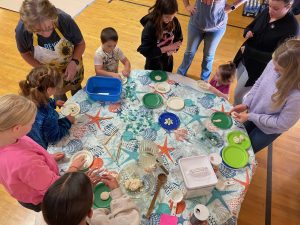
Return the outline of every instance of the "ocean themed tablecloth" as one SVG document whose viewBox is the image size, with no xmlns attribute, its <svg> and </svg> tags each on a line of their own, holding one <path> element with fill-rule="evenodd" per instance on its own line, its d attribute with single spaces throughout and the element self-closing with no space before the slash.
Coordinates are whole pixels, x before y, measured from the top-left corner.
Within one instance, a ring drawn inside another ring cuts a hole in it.
<svg viewBox="0 0 300 225">
<path fill-rule="evenodd" d="M 139 145 L 142 140 L 151 140 L 158 146 L 161 156 L 164 165 L 170 173 L 167 182 L 161 190 L 154 210 L 149 220 L 144 218 L 152 198 L 153 192 L 147 197 L 135 200 L 141 209 L 143 225 L 154 225 L 159 224 L 161 213 L 170 214 L 173 203 L 169 196 L 173 189 L 183 190 L 184 184 L 178 162 L 180 158 L 196 155 L 207 155 L 215 152 L 219 153 L 223 146 L 227 146 L 226 137 L 231 130 L 240 130 L 246 132 L 241 124 L 233 120 L 233 126 L 227 130 L 221 130 L 212 125 L 210 118 L 211 114 L 218 111 L 228 112 L 232 106 L 225 100 L 202 90 L 197 86 L 197 82 L 189 78 L 169 73 L 167 82 L 171 87 L 170 92 L 161 95 L 164 101 L 164 105 L 156 109 L 148 109 L 143 104 L 142 98 L 147 93 L 157 93 L 154 88 L 154 83 L 149 77 L 150 71 L 142 70 L 133 70 L 127 83 L 123 87 L 121 102 L 113 103 L 95 102 L 90 99 L 83 89 L 67 101 L 80 104 L 80 114 L 76 117 L 77 123 L 72 126 L 70 134 L 55 145 L 50 145 L 48 149 L 50 153 L 62 151 L 66 154 L 66 159 L 59 163 L 60 174 L 64 173 L 68 167 L 70 156 L 83 149 L 90 151 L 97 158 L 99 163 L 111 173 L 117 173 L 127 164 L 133 161 L 137 161 L 139 157 Z M 178 219 L 178 224 L 187 225 L 194 208 L 198 204 L 203 204 L 208 207 L 210 214 L 208 221 L 208 225 L 227 225 L 236 224 L 239 211 L 256 167 L 255 157 L 252 148 L 248 149 L 249 161 L 245 168 L 236 170 L 221 164 L 217 173 L 218 179 L 235 181 L 233 184 L 220 191 L 214 188 L 209 195 L 181 201 L 177 206 L 176 215 Z M 180 126 L 174 131 L 165 131 L 158 123 L 159 116 L 165 112 L 172 112 L 180 118 Z M 173 111 L 166 106 L 166 100 L 174 96 L 184 99 L 185 107 L 179 111 Z M 218 139 L 213 142 L 206 136 L 207 132 L 217 134 Z M 118 149 L 121 149 L 117 161 Z M 158 168 L 155 174 L 161 173 Z M 112 135 L 111 140 L 106 139 Z"/>
</svg>

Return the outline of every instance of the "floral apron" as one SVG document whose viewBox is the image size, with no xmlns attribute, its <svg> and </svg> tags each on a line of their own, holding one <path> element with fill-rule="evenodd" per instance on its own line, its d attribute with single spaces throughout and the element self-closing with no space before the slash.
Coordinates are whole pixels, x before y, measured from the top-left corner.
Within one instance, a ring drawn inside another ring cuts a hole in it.
<svg viewBox="0 0 300 225">
<path fill-rule="evenodd" d="M 74 45 L 64 37 L 57 27 L 54 27 L 55 31 L 58 35 L 60 37 L 60 41 L 56 44 L 53 51 L 49 49 L 42 47 L 38 45 L 38 37 L 36 33 L 33 34 L 34 58 L 41 63 L 44 64 L 55 67 L 64 75 L 66 69 L 69 62 L 72 60 L 74 48 Z M 70 90 L 76 90 L 81 87 L 81 83 L 83 79 L 84 71 L 82 59 L 79 60 L 79 65 L 77 65 L 77 71 L 72 81 L 63 81 L 63 87 L 58 88 L 56 94 L 59 95 L 63 94 Z"/>
</svg>

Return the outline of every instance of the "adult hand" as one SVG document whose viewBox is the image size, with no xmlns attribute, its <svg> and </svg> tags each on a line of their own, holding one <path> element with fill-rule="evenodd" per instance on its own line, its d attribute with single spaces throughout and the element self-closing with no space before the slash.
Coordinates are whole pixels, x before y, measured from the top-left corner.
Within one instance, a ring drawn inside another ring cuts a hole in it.
<svg viewBox="0 0 300 225">
<path fill-rule="evenodd" d="M 64 105 L 65 101 L 60 100 L 56 100 L 56 106 L 61 107 Z"/>
<path fill-rule="evenodd" d="M 74 116 L 69 115 L 65 117 L 72 123 L 70 124 L 74 124 L 76 121 Z"/>
<path fill-rule="evenodd" d="M 246 39 L 254 37 L 253 36 L 253 32 L 252 31 L 248 31 L 245 36 Z"/>
<path fill-rule="evenodd" d="M 178 50 L 182 43 L 183 42 L 180 41 L 173 43 L 167 46 L 164 46 L 167 48 L 166 52 L 176 52 Z"/>
<path fill-rule="evenodd" d="M 87 172 L 86 173 L 86 174 L 89 178 L 90 179 L 93 186 L 93 187 L 98 183 L 101 181 L 101 176 L 99 176 L 99 172 L 100 174 L 104 169 L 92 169 Z"/>
<path fill-rule="evenodd" d="M 65 78 L 66 76 L 65 80 L 67 81 L 71 81 L 73 80 L 75 76 L 77 71 L 76 68 L 77 65 L 76 64 L 72 59 L 68 64 L 65 72 Z"/>
<path fill-rule="evenodd" d="M 249 117 L 248 113 L 238 113 L 240 114 L 236 114 L 235 119 L 237 121 L 241 123 L 243 123 L 247 121 L 248 121 Z"/>
<path fill-rule="evenodd" d="M 192 15 L 196 12 L 196 8 L 194 4 L 193 6 L 189 4 L 190 5 L 188 5 L 185 7 L 186 9 L 190 14 L 191 15 Z"/>
<path fill-rule="evenodd" d="M 113 190 L 119 187 L 119 185 L 116 179 L 116 178 L 111 175 L 107 174 L 103 174 L 105 175 L 102 175 L 101 181 L 107 186 L 111 189 L 109 190 Z"/>
<path fill-rule="evenodd" d="M 55 161 L 58 161 L 64 158 L 65 156 L 66 155 L 62 152 L 56 152 L 58 153 L 51 154 Z"/>
<path fill-rule="evenodd" d="M 248 107 L 246 107 L 248 106 L 244 104 L 240 104 L 238 105 L 237 105 L 231 109 L 229 113 L 232 114 L 230 113 L 234 112 L 240 113 L 246 111 Z"/>
<path fill-rule="evenodd" d="M 86 161 L 85 156 L 83 155 L 76 157 L 72 162 L 69 168 L 73 168 L 72 167 L 76 169 L 76 170 L 80 170 L 83 166 Z"/>
</svg>

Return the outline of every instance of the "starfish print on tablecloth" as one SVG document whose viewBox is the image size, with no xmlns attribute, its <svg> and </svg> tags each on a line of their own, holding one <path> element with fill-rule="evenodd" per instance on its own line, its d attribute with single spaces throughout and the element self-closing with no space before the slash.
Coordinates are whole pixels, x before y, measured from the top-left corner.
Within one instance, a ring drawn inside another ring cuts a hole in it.
<svg viewBox="0 0 300 225">
<path fill-rule="evenodd" d="M 181 224 L 183 225 L 186 220 L 187 222 L 187 218 L 184 218 L 182 214 L 178 217 L 178 222 L 176 223 Z"/>
<path fill-rule="evenodd" d="M 101 129 L 100 125 L 100 121 L 110 119 L 112 119 L 112 117 L 101 117 L 100 114 L 100 109 L 97 114 L 95 115 L 97 116 L 88 115 L 90 114 L 84 114 L 91 119 L 87 124 L 91 124 L 96 123 L 96 125 L 97 125 L 99 129 Z"/>
<path fill-rule="evenodd" d="M 213 201 L 218 199 L 229 212 L 230 210 L 228 206 L 224 200 L 223 197 L 225 195 L 230 194 L 236 191 L 218 191 L 215 187 L 212 192 L 212 196 L 211 197 L 207 203 L 206 205 L 208 205 L 212 203 Z"/>
<path fill-rule="evenodd" d="M 243 190 L 242 194 L 246 194 L 247 191 L 250 183 L 250 179 L 248 170 L 246 170 L 246 181 L 242 181 L 235 178 L 231 178 L 234 180 L 243 186 L 244 186 L 245 189 Z"/>
<path fill-rule="evenodd" d="M 221 109 L 222 110 L 212 109 L 212 110 L 216 112 L 221 112 L 225 113 L 225 109 L 223 104 L 222 102 Z"/>
<path fill-rule="evenodd" d="M 208 116 L 203 116 L 198 113 L 193 115 L 188 113 L 185 113 L 191 116 L 193 118 L 184 126 L 186 126 L 195 121 L 201 122 L 201 119 L 208 118 Z"/>
<path fill-rule="evenodd" d="M 167 137 L 165 137 L 164 144 L 163 146 L 157 145 L 160 150 L 160 153 L 166 155 L 174 164 L 174 162 L 171 157 L 169 151 L 172 151 L 176 148 L 169 148 L 167 145 Z"/>
<path fill-rule="evenodd" d="M 126 153 L 128 156 L 120 165 L 122 165 L 129 161 L 134 160 L 134 161 L 138 161 L 139 153 L 136 151 L 131 151 L 124 149 L 121 150 Z"/>
</svg>

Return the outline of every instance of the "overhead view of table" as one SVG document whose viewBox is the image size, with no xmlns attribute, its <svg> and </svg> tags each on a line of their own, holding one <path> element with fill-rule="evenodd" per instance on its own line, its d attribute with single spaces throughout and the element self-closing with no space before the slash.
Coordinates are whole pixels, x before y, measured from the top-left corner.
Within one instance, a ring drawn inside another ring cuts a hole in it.
<svg viewBox="0 0 300 225">
<path fill-rule="evenodd" d="M 213 94 L 201 89 L 194 80 L 179 75 L 168 73 L 166 77 L 153 77 L 151 71 L 141 70 L 134 70 L 122 88 L 121 100 L 113 103 L 95 101 L 91 100 L 83 88 L 66 103 L 79 103 L 80 111 L 76 118 L 76 122 L 70 130 L 70 134 L 54 145 L 50 145 L 48 149 L 50 153 L 63 151 L 66 155 L 64 160 L 58 163 L 61 175 L 66 172 L 71 158 L 77 151 L 86 150 L 93 154 L 94 160 L 92 167 L 105 168 L 107 173 L 118 176 L 121 181 L 124 169 L 131 165 L 139 165 L 141 145 L 146 139 L 152 142 L 157 146 L 160 162 L 169 173 L 167 181 L 162 187 L 157 198 L 154 209 L 149 219 L 145 217 L 155 190 L 157 175 L 164 172 L 159 166 L 144 172 L 146 186 L 144 192 L 139 195 L 129 195 L 138 205 L 142 214 L 142 224 L 159 224 L 161 214 L 170 214 L 174 203 L 171 196 L 174 190 L 184 191 L 184 182 L 179 165 L 180 159 L 192 156 L 207 155 L 214 153 L 224 156 L 223 152 L 238 143 L 232 139 L 233 134 L 237 133 L 237 138 L 240 133 L 247 135 L 246 131 L 242 125 L 229 116 L 225 120 L 218 116 L 230 111 L 232 107 L 228 101 Z M 189 199 L 184 199 L 177 204 L 176 213 L 178 224 L 187 225 L 196 205 L 201 204 L 206 205 L 209 210 L 208 225 L 227 225 L 236 224 L 240 208 L 250 183 L 256 167 L 255 157 L 250 144 L 247 148 L 247 161 L 243 167 L 239 169 L 233 168 L 222 161 L 216 174 L 219 181 L 231 181 L 230 185 L 222 189 L 213 188 L 209 194 Z M 163 78 L 168 85 L 159 92 L 157 86 Z M 156 95 L 148 95 L 152 92 Z"/>
</svg>

